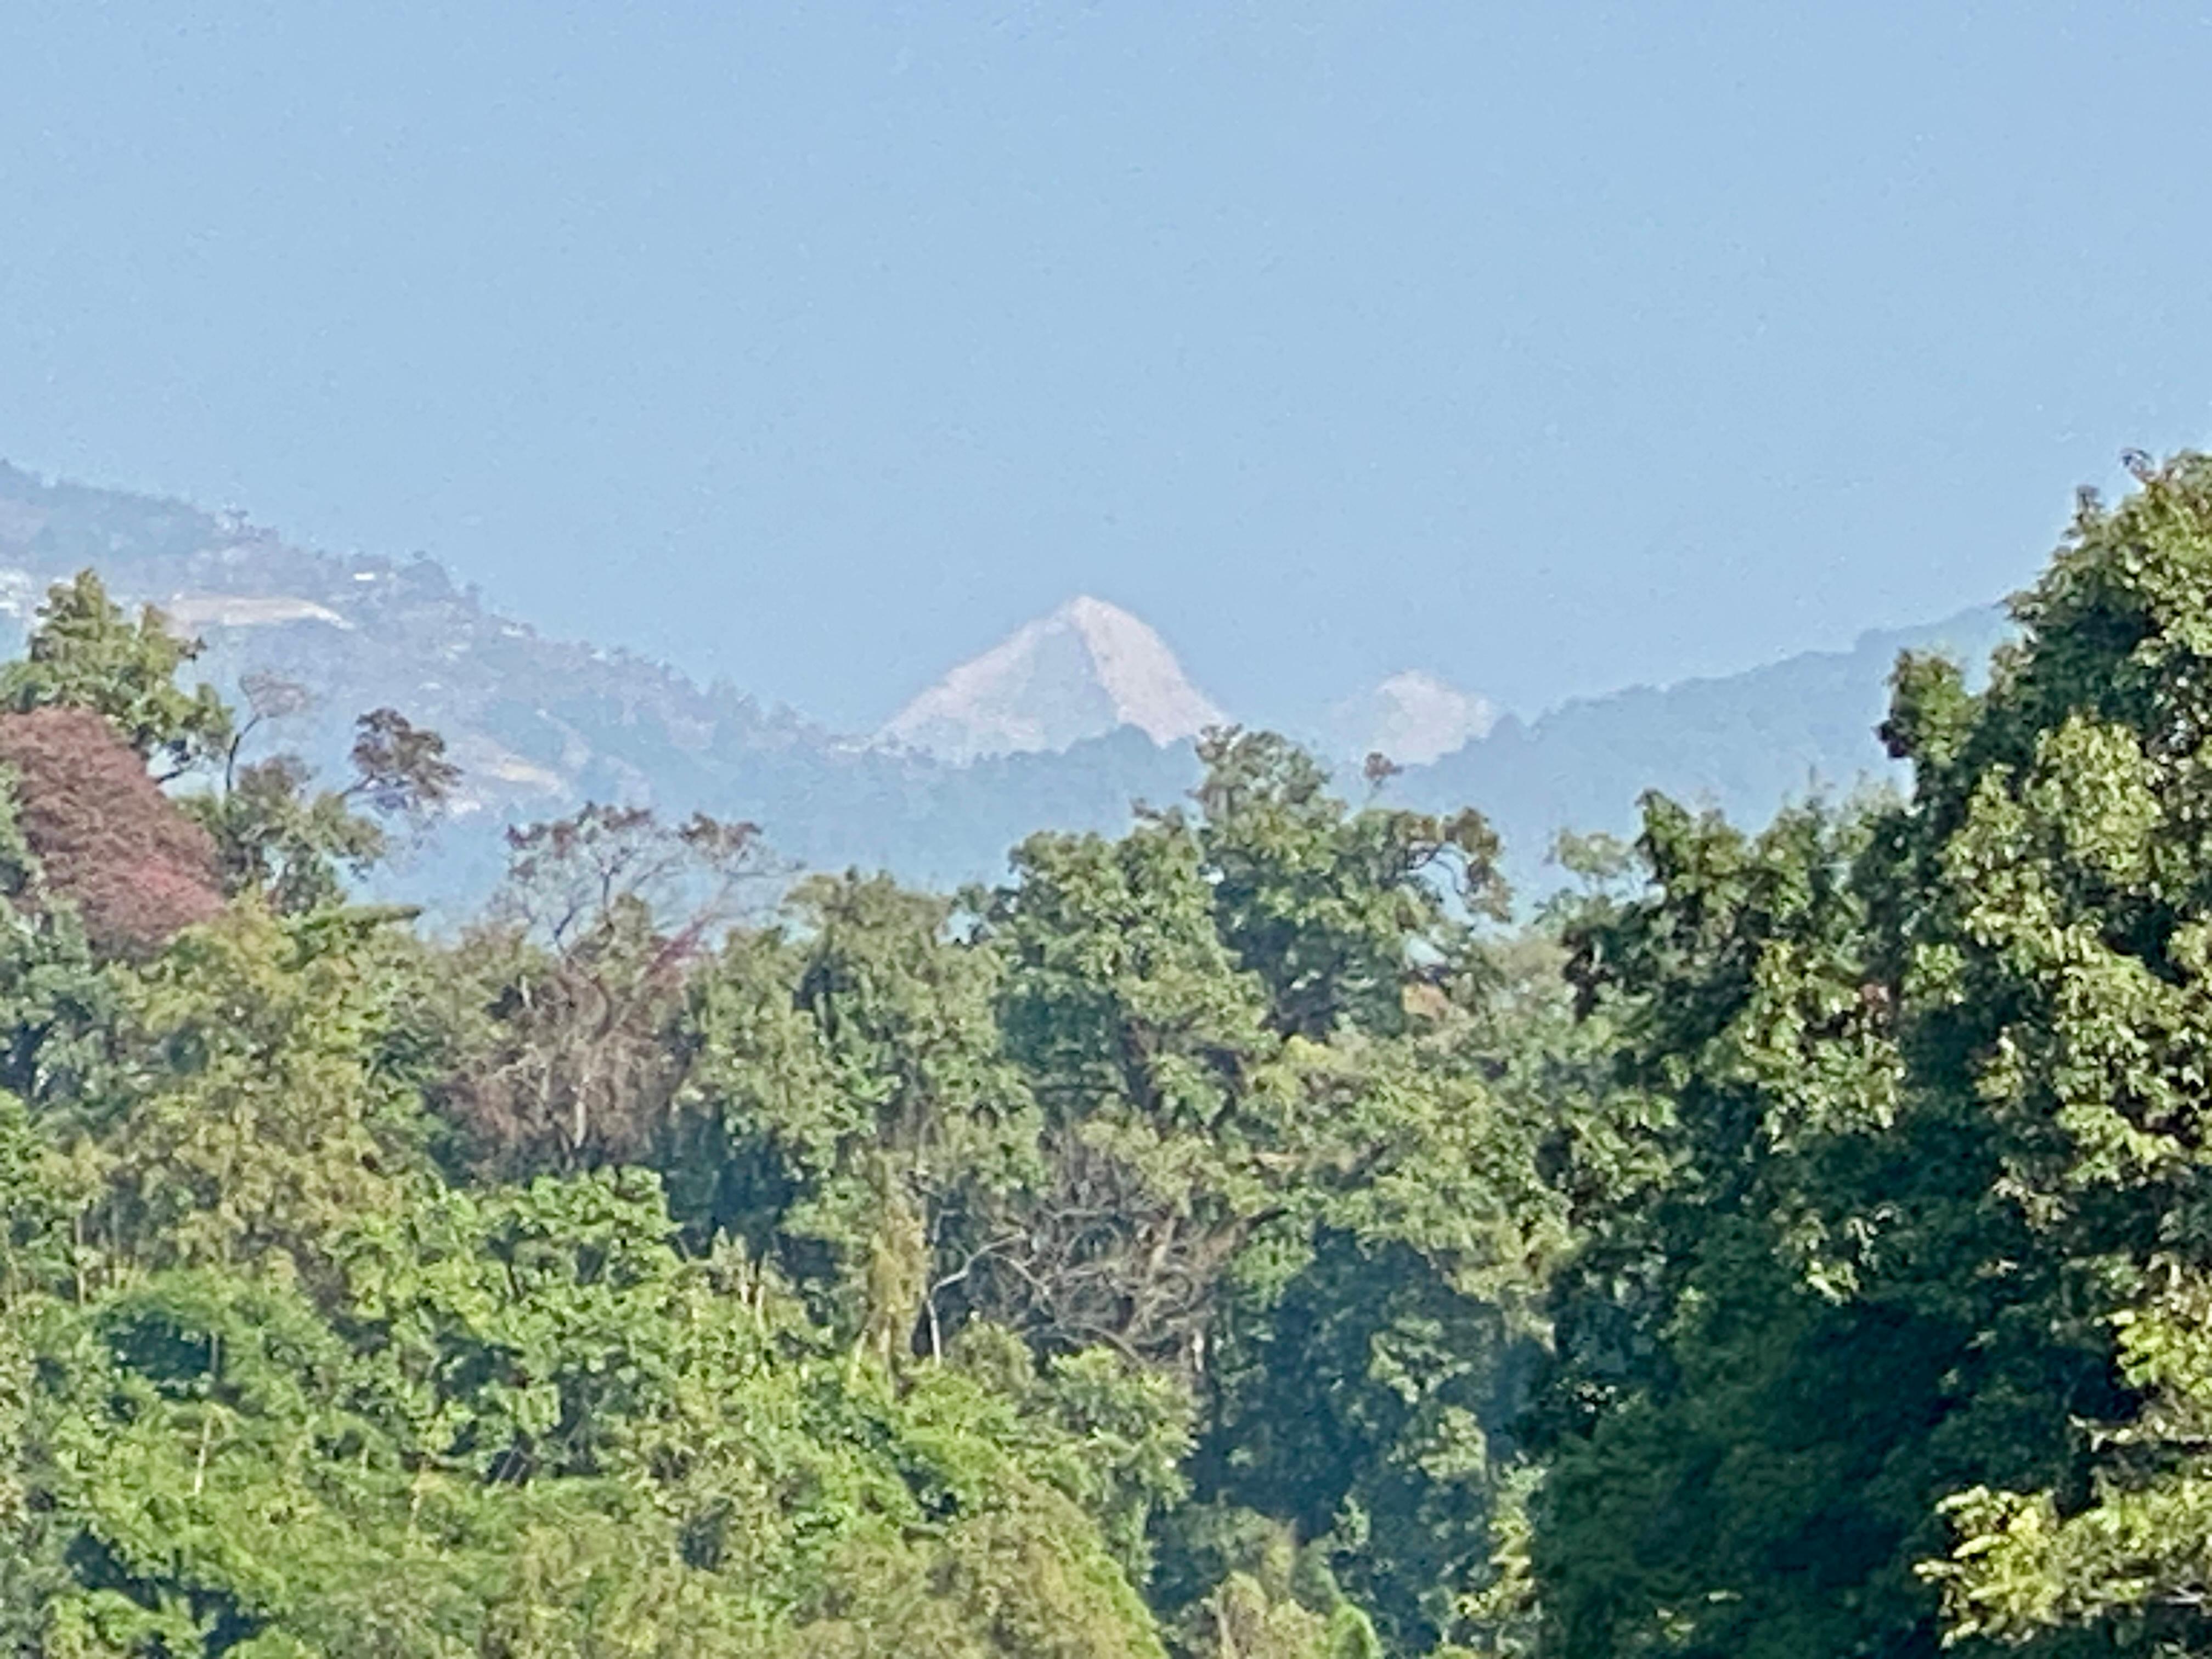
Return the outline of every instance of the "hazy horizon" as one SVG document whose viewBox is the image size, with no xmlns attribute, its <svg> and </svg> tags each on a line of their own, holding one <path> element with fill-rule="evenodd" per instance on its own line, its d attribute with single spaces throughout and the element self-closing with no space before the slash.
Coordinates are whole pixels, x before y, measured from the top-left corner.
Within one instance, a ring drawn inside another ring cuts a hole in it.
<svg viewBox="0 0 2212 1659">
<path fill-rule="evenodd" d="M 2211 33 L 2193 13 L 1881 6 L 1827 18 L 1718 4 L 1663 19 L 1620 7 L 1054 10 L 632 9 L 389 7 L 366 19 L 223 2 L 175 15 L 141 4 L 9 8 L 0 55 L 23 67 L 0 114 L 0 174 L 14 216 L 0 286 L 0 453 L 39 473 L 243 509 L 303 544 L 401 556 L 419 548 L 547 632 L 629 647 L 849 730 L 867 730 L 941 673 L 1075 592 L 1097 593 L 1157 627 L 1211 696 L 1295 723 L 1401 669 L 1425 669 L 1510 709 L 1745 668 L 1996 600 L 2036 569 L 2078 483 L 2117 482 L 2121 447 L 2169 450 L 2201 438 L 2212 349 L 2179 309 L 2212 231 L 2175 205 L 2159 157 L 2190 154 L 2211 123 L 2191 82 Z"/>
<path fill-rule="evenodd" d="M 1127 610 L 1102 594 L 1071 594 L 1056 605 L 1017 623 L 1006 634 L 943 658 L 930 679 L 881 716 L 849 726 L 838 726 L 809 708 L 721 675 L 708 677 L 625 639 L 547 627 L 532 612 L 527 594 L 507 599 L 485 592 L 469 574 L 424 552 L 459 589 L 474 594 L 498 617 L 521 624 L 550 642 L 590 647 L 603 653 L 623 653 L 682 674 L 702 690 L 720 678 L 766 708 L 779 709 L 841 740 L 889 739 L 896 747 L 896 718 L 940 692 L 948 678 L 1087 602 Z M 1807 657 L 1847 655 L 1870 640 L 1926 633 L 2001 607 L 2008 594 L 1943 615 L 1877 623 L 1853 629 L 1847 636 L 1778 652 L 1667 680 L 1644 680 L 1572 690 L 1553 702 L 1528 708 L 1493 707 L 1490 724 L 1515 719 L 1527 724 L 1573 706 L 1626 694 L 1665 691 L 1705 682 L 1729 681 Z M 126 497 L 177 505 L 212 516 L 234 514 L 252 532 L 269 534 L 287 545 L 344 562 L 349 557 L 404 563 L 411 557 L 371 547 L 341 550 L 317 544 L 258 518 L 237 502 L 222 506 L 40 471 L 0 454 L 0 469 L 11 468 L 47 487 L 89 489 L 107 497 Z M 1339 708 L 1382 687 L 1349 687 L 1316 717 L 1279 720 L 1274 710 L 1242 707 L 1218 710 L 1224 718 L 1239 724 L 1281 731 L 1327 753 L 1336 753 L 1329 740 L 1347 711 Z M 1182 667 L 1186 654 L 1176 640 L 1162 640 Z M 1425 678 L 1425 671 L 1414 670 L 1399 678 Z"/>
</svg>

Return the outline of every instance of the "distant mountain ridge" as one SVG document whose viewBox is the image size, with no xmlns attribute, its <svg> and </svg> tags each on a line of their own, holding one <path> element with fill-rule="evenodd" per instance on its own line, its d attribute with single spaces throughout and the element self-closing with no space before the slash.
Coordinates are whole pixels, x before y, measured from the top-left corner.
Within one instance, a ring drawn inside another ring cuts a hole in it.
<svg viewBox="0 0 2212 1659">
<path fill-rule="evenodd" d="M 1012 844 L 1037 829 L 1114 831 L 1128 822 L 1133 800 L 1170 804 L 1196 781 L 1190 734 L 1222 716 L 1143 622 L 1098 599 L 1079 599 L 947 675 L 871 739 L 842 735 L 722 684 L 702 687 L 664 665 L 623 651 L 543 638 L 526 623 L 495 614 L 432 561 L 336 556 L 301 548 L 240 519 L 167 501 L 38 478 L 0 462 L 0 631 L 21 635 L 46 585 L 91 566 L 122 596 L 158 603 L 208 641 L 200 672 L 231 696 L 249 672 L 274 672 L 309 687 L 314 708 L 278 726 L 276 738 L 326 767 L 339 763 L 355 714 L 386 703 L 444 732 L 465 774 L 456 814 L 391 882 L 459 912 L 487 892 L 501 863 L 501 828 L 605 799 L 755 820 L 785 856 L 809 867 L 884 867 L 913 881 L 945 884 L 998 876 Z M 1968 659 L 1984 656 L 2006 625 L 1994 607 L 1928 628 L 1866 635 L 1848 652 L 1808 653 L 1748 673 L 1589 698 L 1522 721 L 1427 677 L 1398 676 L 1359 715 L 1438 754 L 1391 781 L 1383 799 L 1424 805 L 1477 805 L 1498 822 L 1522 883 L 1543 884 L 1542 853 L 1558 828 L 1628 830 L 1640 790 L 1656 786 L 1755 820 L 1816 780 L 1839 787 L 1888 768 L 1873 734 L 1896 649 L 1947 644 Z"/>
<path fill-rule="evenodd" d="M 1111 830 L 1126 822 L 1133 797 L 1166 800 L 1188 787 L 1192 757 L 1125 730 L 1083 743 L 1067 755 L 1009 755 L 962 768 L 844 737 L 722 684 L 703 687 L 662 665 L 623 651 L 544 638 L 526 623 L 493 612 L 432 561 L 336 556 L 295 546 L 270 531 L 180 503 L 40 478 L 0 462 L 0 633 L 19 640 L 47 586 L 91 566 L 120 597 L 159 604 L 209 645 L 194 670 L 234 698 L 247 673 L 273 673 L 307 685 L 316 698 L 308 714 L 276 724 L 271 739 L 329 769 L 342 763 L 354 714 L 387 703 L 445 733 L 464 775 L 456 814 L 392 880 L 394 887 L 465 908 L 489 889 L 504 860 L 499 833 L 505 824 L 561 815 L 592 799 L 653 805 L 674 813 L 701 810 L 761 823 L 781 855 L 811 867 L 889 866 L 911 879 L 948 884 L 994 874 L 1012 842 L 1038 826 Z"/>
<path fill-rule="evenodd" d="M 1393 797 L 1436 809 L 1468 801 L 1484 808 L 1504 837 L 1522 882 L 1543 883 L 1541 860 L 1559 830 L 1633 831 L 1639 795 L 1655 788 L 1696 807 L 1716 807 L 1745 825 L 1763 823 L 1785 800 L 1902 777 L 1875 735 L 1887 709 L 1889 675 L 1902 651 L 1932 652 L 1953 657 L 1978 675 L 2012 627 L 2004 608 L 1990 605 L 1919 627 L 1866 632 L 1848 650 L 1802 653 L 1759 669 L 1571 702 L 1528 721 L 1509 715 L 1479 740 L 1393 782 Z"/>
</svg>

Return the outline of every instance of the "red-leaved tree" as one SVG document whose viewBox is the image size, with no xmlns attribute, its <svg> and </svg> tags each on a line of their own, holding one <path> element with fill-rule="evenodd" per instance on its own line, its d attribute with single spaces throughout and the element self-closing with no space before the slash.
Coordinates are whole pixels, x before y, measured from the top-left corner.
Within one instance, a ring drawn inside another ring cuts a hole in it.
<svg viewBox="0 0 2212 1659">
<path fill-rule="evenodd" d="M 144 761 L 102 715 L 88 708 L 56 706 L 0 715 L 0 764 L 10 775 L 18 825 L 40 869 L 29 899 L 59 898 L 73 902 L 96 951 L 133 956 L 150 953 L 184 927 L 214 916 L 222 903 L 214 842 L 149 775 Z"/>
</svg>

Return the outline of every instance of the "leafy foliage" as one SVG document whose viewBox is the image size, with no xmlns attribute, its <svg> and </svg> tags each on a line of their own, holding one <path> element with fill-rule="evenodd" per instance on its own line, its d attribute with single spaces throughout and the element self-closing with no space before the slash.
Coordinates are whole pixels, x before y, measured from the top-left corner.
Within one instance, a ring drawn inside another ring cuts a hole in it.
<svg viewBox="0 0 2212 1659">
<path fill-rule="evenodd" d="M 389 852 L 389 823 L 424 825 L 446 805 L 459 779 L 459 769 L 446 758 L 444 739 L 386 707 L 360 716 L 350 757 L 356 778 L 343 788 L 313 790 L 309 767 L 295 754 L 277 753 L 253 762 L 245 759 L 247 743 L 264 723 L 298 711 L 310 701 L 305 688 L 267 676 L 249 676 L 244 689 L 249 699 L 250 717 L 234 726 L 223 760 L 221 788 L 186 800 L 216 841 L 228 892 L 253 892 L 275 908 L 300 914 L 342 901 L 346 874 L 363 875 Z"/>
<path fill-rule="evenodd" d="M 216 757 L 228 743 L 234 723 L 212 686 L 202 684 L 187 690 L 176 684 L 177 673 L 201 653 L 198 642 L 173 635 L 161 612 L 148 605 L 132 620 L 111 599 L 98 577 L 89 570 L 52 589 L 40 611 L 26 657 L 0 673 L 0 703 L 20 714 L 52 707 L 88 708 L 102 716 L 164 782 Z"/>
<path fill-rule="evenodd" d="M 1798 805 L 1753 831 L 1650 796 L 1636 845 L 1570 837 L 1557 856 L 1577 884 L 1512 927 L 1487 823 L 1389 806 L 1387 765 L 1355 805 L 1302 752 L 1267 733 L 1212 733 L 1201 788 L 1121 836 L 1033 836 L 998 886 L 945 897 L 859 872 L 789 880 L 754 827 L 605 805 L 516 832 L 502 900 L 458 939 L 347 902 L 349 875 L 454 786 L 439 741 L 386 710 L 362 721 L 355 783 L 321 793 L 289 762 L 240 758 L 277 688 L 240 720 L 171 684 L 190 649 L 83 580 L 54 596 L 0 729 L 0 1642 L 30 1659 L 677 1655 L 951 1659 L 1750 1659 L 2023 1650 L 2051 1656 L 2212 1652 L 2212 1247 L 2203 1103 L 2212 1071 L 2212 460 L 2179 456 L 2115 507 L 2088 499 L 1983 690 L 1940 659 L 1903 659 L 1884 736 L 1912 771 L 1910 793 Z M 117 925 L 98 884 L 191 844 L 203 854 L 199 908 L 150 927 Z M 222 781 L 193 804 L 214 855 L 147 771 L 220 760 Z"/>
<path fill-rule="evenodd" d="M 70 907 L 93 948 L 109 954 L 143 954 L 155 951 L 189 924 L 209 921 L 221 907 L 215 848 L 206 835 L 158 787 L 105 720 L 91 710 L 56 707 L 0 717 L 0 763 L 16 779 L 15 825 L 28 856 L 14 872 L 16 895 L 33 904 Z"/>
</svg>

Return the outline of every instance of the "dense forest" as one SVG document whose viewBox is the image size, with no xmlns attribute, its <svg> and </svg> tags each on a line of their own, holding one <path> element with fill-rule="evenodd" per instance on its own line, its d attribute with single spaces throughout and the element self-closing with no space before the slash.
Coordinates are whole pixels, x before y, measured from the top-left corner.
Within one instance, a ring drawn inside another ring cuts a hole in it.
<svg viewBox="0 0 2212 1659">
<path fill-rule="evenodd" d="M 1637 842 L 1564 841 L 1572 885 L 1530 915 L 1511 906 L 1486 819 L 1395 806 L 1387 766 L 1340 793 L 1305 753 L 1264 732 L 1212 733 L 1194 794 L 1119 836 L 1036 836 L 993 886 L 933 894 L 864 873 L 795 878 L 755 825 L 601 806 L 514 834 L 500 898 L 466 929 L 434 929 L 357 885 L 456 789 L 441 738 L 390 708 L 362 716 L 349 776 L 322 780 L 262 741 L 288 688 L 259 682 L 236 710 L 191 679 L 192 643 L 83 578 L 54 590 L 0 696 L 0 1641 L 38 1657 L 809 1656 L 834 1659 L 1323 1659 L 1474 1654 L 1723 1658 L 2212 1653 L 2212 459 L 2179 456 L 2116 505 L 2087 496 L 1981 690 L 1940 658 L 1903 658 L 1883 732 L 1909 787 L 1795 807 L 1756 829 L 1650 797 Z"/>
</svg>

